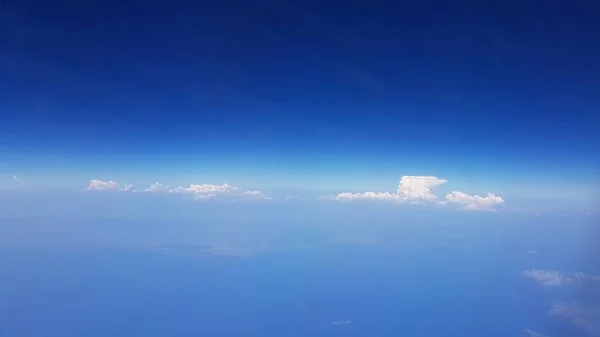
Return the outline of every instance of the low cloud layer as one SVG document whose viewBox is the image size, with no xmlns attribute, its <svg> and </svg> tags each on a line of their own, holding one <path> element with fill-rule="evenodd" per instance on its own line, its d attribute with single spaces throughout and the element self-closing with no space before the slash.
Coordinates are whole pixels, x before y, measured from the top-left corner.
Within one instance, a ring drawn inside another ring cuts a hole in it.
<svg viewBox="0 0 600 337">
<path fill-rule="evenodd" d="M 205 200 L 214 198 L 220 195 L 225 195 L 229 194 L 233 196 L 260 199 L 272 199 L 259 190 L 253 190 L 238 192 L 238 188 L 225 183 L 220 185 L 212 184 L 191 184 L 187 187 L 183 187 L 171 188 L 164 184 L 157 182 L 144 189 L 136 189 L 130 184 L 126 184 L 121 188 L 117 182 L 111 180 L 105 181 L 95 179 L 91 180 L 87 190 L 111 190 L 127 192 L 157 193 L 170 194 L 184 194 L 191 195 L 194 199 L 201 200 Z"/>
<path fill-rule="evenodd" d="M 441 185 L 447 183 L 447 180 L 438 178 L 434 176 L 402 176 L 395 192 L 375 192 L 353 193 L 344 192 L 333 196 L 320 196 L 319 200 L 367 200 L 390 201 L 409 203 L 418 203 L 425 202 L 441 204 L 457 204 L 467 209 L 480 210 L 494 210 L 496 206 L 504 203 L 504 199 L 492 193 L 488 193 L 486 197 L 475 195 L 469 195 L 463 192 L 454 191 L 450 193 L 442 201 L 432 190 Z M 273 198 L 258 190 L 250 190 L 242 191 L 226 183 L 220 185 L 216 184 L 191 184 L 186 187 L 181 186 L 173 188 L 159 182 L 155 183 L 144 189 L 134 189 L 133 185 L 127 183 L 122 187 L 116 182 L 111 180 L 105 181 L 95 179 L 90 181 L 87 190 L 117 190 L 128 192 L 160 193 L 171 194 L 188 194 L 199 200 L 211 199 L 221 195 L 230 194 L 234 196 L 248 198 L 265 199 L 269 200 Z"/>
<path fill-rule="evenodd" d="M 340 193 L 334 197 L 338 200 L 376 200 L 406 202 L 435 202 L 461 205 L 468 209 L 493 209 L 493 207 L 504 203 L 504 199 L 492 193 L 484 197 L 477 195 L 469 195 L 463 192 L 454 191 L 446 195 L 445 201 L 438 201 L 439 197 L 433 191 L 433 189 L 448 182 L 447 180 L 438 178 L 434 176 L 403 176 L 400 180 L 396 193 L 386 192 Z"/>
</svg>

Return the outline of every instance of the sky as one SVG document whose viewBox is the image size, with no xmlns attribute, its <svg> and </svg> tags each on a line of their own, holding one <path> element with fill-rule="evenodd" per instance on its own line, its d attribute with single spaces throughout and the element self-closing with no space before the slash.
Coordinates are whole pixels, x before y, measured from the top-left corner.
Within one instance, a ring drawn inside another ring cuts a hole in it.
<svg viewBox="0 0 600 337">
<path fill-rule="evenodd" d="M 0 133 L 0 188 L 5 189 L 26 188 L 15 183 L 15 176 L 35 189 L 79 190 L 95 179 L 146 188 L 156 182 L 175 187 L 193 184 L 228 184 L 248 189 L 299 190 L 322 193 L 395 192 L 401 176 L 432 176 L 449 181 L 442 195 L 454 190 L 485 196 L 489 192 L 524 203 L 547 198 L 555 206 L 571 203 L 589 208 L 597 200 L 599 156 L 597 152 L 600 60 L 598 7 L 592 2 L 518 2 L 486 3 L 470 0 L 453 4 L 431 1 L 396 4 L 380 1 L 339 3 L 323 1 L 66 1 L 4 1 L 0 13 Z"/>
<path fill-rule="evenodd" d="M 600 153 L 600 5 L 592 1 L 420 1 L 208 0 L 204 1 L 112 0 L 1 0 L 0 5 L 0 276 L 0 336 L 267 336 L 468 336 L 591 337 L 600 335 L 600 233 L 599 229 Z"/>
</svg>

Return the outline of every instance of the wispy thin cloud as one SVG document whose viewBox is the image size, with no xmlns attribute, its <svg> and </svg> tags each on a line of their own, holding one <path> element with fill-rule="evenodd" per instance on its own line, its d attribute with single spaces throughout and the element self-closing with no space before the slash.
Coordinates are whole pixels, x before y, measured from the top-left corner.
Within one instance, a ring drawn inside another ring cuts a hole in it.
<svg viewBox="0 0 600 337">
<path fill-rule="evenodd" d="M 169 189 L 169 187 L 165 185 L 158 182 L 156 182 L 143 191 L 146 192 L 150 193 L 161 192 L 167 192 Z"/>
<path fill-rule="evenodd" d="M 548 311 L 548 315 L 557 319 L 567 321 L 575 326 L 586 330 L 594 334 L 600 334 L 600 304 L 596 302 L 589 302 L 583 305 L 575 301 L 559 301 L 552 305 L 551 309 Z M 586 274 L 581 272 L 571 273 L 562 273 L 557 271 L 551 270 L 532 269 L 523 271 L 524 275 L 540 282 L 542 286 L 554 288 L 561 286 L 574 286 L 577 291 L 594 289 L 598 290 L 600 285 L 600 276 Z M 542 337 L 539 335 L 529 334 L 534 337 Z M 526 332 L 530 330 L 523 330 Z"/>
<path fill-rule="evenodd" d="M 243 194 L 248 197 L 264 199 L 265 199 L 269 200 L 273 198 L 266 195 L 261 191 L 255 190 L 248 190 L 250 191 L 245 191 Z"/>
<path fill-rule="evenodd" d="M 530 329 L 524 329 L 521 331 L 531 337 L 549 337 L 549 336 L 532 330 Z"/>
<path fill-rule="evenodd" d="M 333 323 L 331 324 L 336 325 L 340 325 L 349 324 L 353 321 L 349 320 L 336 320 L 331 322 Z"/>
<path fill-rule="evenodd" d="M 590 280 L 600 280 L 600 277 L 586 274 L 581 272 L 569 273 L 563 273 L 552 270 L 533 269 L 522 271 L 523 275 L 527 277 L 531 278 L 539 282 L 546 287 L 551 287 L 558 286 L 575 284 L 583 281 Z"/>
<path fill-rule="evenodd" d="M 133 185 L 131 184 L 126 184 L 121 190 L 125 192 L 130 192 L 134 190 Z"/>
<path fill-rule="evenodd" d="M 575 302 L 563 302 L 554 304 L 547 314 L 558 319 L 565 319 L 575 326 L 586 330 L 594 334 L 600 334 L 600 305 L 594 308 L 584 307 Z"/>
</svg>

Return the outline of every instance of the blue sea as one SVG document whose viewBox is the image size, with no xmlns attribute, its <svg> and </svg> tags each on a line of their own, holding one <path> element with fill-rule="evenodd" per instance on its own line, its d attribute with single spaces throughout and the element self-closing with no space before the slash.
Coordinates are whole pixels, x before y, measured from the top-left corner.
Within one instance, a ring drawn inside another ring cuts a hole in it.
<svg viewBox="0 0 600 337">
<path fill-rule="evenodd" d="M 377 243 L 325 243 L 262 251 L 250 254 L 219 254 L 197 244 L 177 244 L 124 246 L 112 245 L 76 245 L 57 247 L 4 248 L 0 257 L 0 337 L 51 336 L 236 336 L 428 336 L 522 336 L 525 328 L 558 336 L 589 336 L 586 331 L 548 316 L 548 310 L 553 300 L 550 292 L 534 280 L 523 276 L 522 270 L 536 268 L 585 270 L 585 262 L 575 250 L 583 238 L 565 224 L 549 226 L 552 230 L 541 230 L 541 224 L 485 225 L 463 225 L 462 231 L 445 224 L 379 228 L 380 232 L 396 239 Z M 588 264 L 586 272 L 593 273 L 598 266 Z M 527 249 L 539 249 L 539 254 L 528 254 Z"/>
</svg>

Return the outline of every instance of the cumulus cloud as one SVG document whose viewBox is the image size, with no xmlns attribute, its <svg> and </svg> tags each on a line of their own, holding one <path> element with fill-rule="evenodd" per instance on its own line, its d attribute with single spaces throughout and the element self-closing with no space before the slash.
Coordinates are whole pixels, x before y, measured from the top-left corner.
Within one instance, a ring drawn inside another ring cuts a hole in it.
<svg viewBox="0 0 600 337">
<path fill-rule="evenodd" d="M 19 183 L 22 182 L 22 179 L 21 179 L 15 175 L 14 177 L 13 175 L 13 180 Z"/>
<path fill-rule="evenodd" d="M 113 190 L 118 191 L 129 192 L 133 191 L 133 185 L 129 184 L 125 184 L 122 188 L 120 188 L 118 183 L 114 181 L 110 180 L 109 181 L 105 181 L 94 179 L 95 180 L 91 180 L 87 188 L 85 189 L 90 190 Z"/>
<path fill-rule="evenodd" d="M 149 193 L 156 192 L 166 192 L 169 190 L 168 186 L 162 184 L 158 182 L 157 182 L 153 184 L 143 191 L 146 192 L 151 192 Z"/>
<path fill-rule="evenodd" d="M 341 200 L 357 200 L 361 199 L 366 200 L 384 200 L 404 202 L 409 201 L 433 201 L 437 199 L 437 197 L 432 191 L 432 189 L 448 181 L 432 176 L 403 176 L 400 180 L 396 193 L 384 192 L 347 193 L 341 193 L 336 196 L 336 199 Z"/>
<path fill-rule="evenodd" d="M 488 193 L 487 197 L 482 197 L 478 195 L 469 195 L 465 193 L 457 191 L 452 191 L 451 193 L 447 194 L 445 198 L 449 203 L 460 204 L 464 206 L 469 209 L 490 209 L 490 207 L 504 203 L 504 199 L 492 193 Z"/>
<path fill-rule="evenodd" d="M 170 192 L 175 193 L 184 193 L 198 195 L 205 195 L 230 192 L 237 189 L 226 183 L 221 185 L 205 184 L 190 184 L 187 188 L 181 187 L 174 189 L 170 190 Z"/>
<path fill-rule="evenodd" d="M 159 182 L 154 183 L 145 189 L 138 189 L 134 190 L 134 186 L 131 184 L 126 184 L 121 187 L 117 182 L 111 180 L 107 181 L 97 180 L 91 180 L 87 189 L 92 190 L 113 190 L 127 192 L 140 192 L 153 193 L 158 192 L 187 194 L 191 195 L 194 199 L 203 200 L 211 199 L 223 194 L 233 192 L 239 189 L 226 183 L 220 185 L 214 184 L 191 184 L 187 187 L 179 187 L 171 189 L 166 185 Z M 260 190 L 248 190 L 240 193 L 231 193 L 232 196 L 261 199 L 273 199 Z"/>
<path fill-rule="evenodd" d="M 87 189 L 92 190 L 116 190 L 118 187 L 118 183 L 111 180 L 107 181 L 105 181 L 94 179 L 95 180 L 91 180 L 89 185 Z"/>
<path fill-rule="evenodd" d="M 366 200 L 370 199 L 373 200 L 387 200 L 404 201 L 400 195 L 394 193 L 384 192 L 376 192 L 354 193 L 348 193 L 347 192 L 338 194 L 335 198 L 339 200 L 357 200 L 361 199 Z M 323 196 L 326 197 L 328 196 Z"/>
<path fill-rule="evenodd" d="M 584 273 L 579 272 L 573 273 L 563 273 L 552 270 L 533 269 L 529 270 L 525 270 L 522 272 L 524 276 L 531 278 L 539 282 L 546 287 L 552 287 L 564 285 L 570 285 L 578 283 L 589 280 L 600 280 L 599 276 L 588 275 Z"/>
<path fill-rule="evenodd" d="M 375 200 L 405 202 L 415 203 L 422 202 L 434 202 L 438 200 L 438 196 L 432 191 L 437 187 L 448 182 L 447 180 L 438 178 L 434 176 L 402 176 L 399 183 L 396 193 L 389 192 L 339 193 L 334 198 L 338 200 Z M 485 197 L 474 195 L 472 196 L 462 192 L 454 191 L 445 197 L 447 203 L 462 205 L 469 209 L 493 209 L 492 207 L 503 203 L 504 199 L 494 194 L 490 193 Z M 326 196 L 321 196 L 320 199 L 330 199 Z"/>
<path fill-rule="evenodd" d="M 434 188 L 447 182 L 447 180 L 438 178 L 433 176 L 405 176 L 401 177 L 397 191 L 398 195 L 404 199 L 409 201 L 418 200 L 425 200 L 429 201 L 436 200 L 437 196 L 431 191 Z"/>
</svg>

